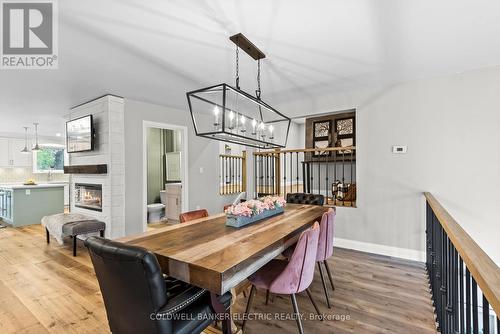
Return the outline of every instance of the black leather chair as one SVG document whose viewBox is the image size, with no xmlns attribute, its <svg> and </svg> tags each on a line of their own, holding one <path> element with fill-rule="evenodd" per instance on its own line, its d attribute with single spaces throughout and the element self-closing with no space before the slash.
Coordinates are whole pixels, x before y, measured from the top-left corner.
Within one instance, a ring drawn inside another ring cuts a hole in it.
<svg viewBox="0 0 500 334">
<path fill-rule="evenodd" d="M 304 204 L 317 205 L 321 206 L 324 205 L 324 196 L 322 195 L 317 194 L 299 193 L 288 193 L 286 199 L 287 203 Z"/>
<path fill-rule="evenodd" d="M 212 306 L 210 293 L 205 290 L 171 278 L 165 278 L 154 254 L 142 248 L 132 246 L 98 237 L 90 237 L 84 242 L 89 251 L 103 297 L 110 328 L 113 333 L 154 333 L 183 334 L 200 333 L 215 320 L 215 312 Z M 225 310 L 229 310 L 231 299 L 231 293 L 218 297 Z"/>
</svg>

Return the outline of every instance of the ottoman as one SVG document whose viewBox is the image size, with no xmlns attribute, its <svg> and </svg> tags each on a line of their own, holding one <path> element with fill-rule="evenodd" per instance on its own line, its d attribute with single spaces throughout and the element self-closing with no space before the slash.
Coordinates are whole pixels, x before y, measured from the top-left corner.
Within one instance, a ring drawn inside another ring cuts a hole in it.
<svg viewBox="0 0 500 334">
<path fill-rule="evenodd" d="M 86 234 L 99 232 L 101 237 L 104 237 L 105 226 L 106 227 L 105 223 L 94 219 L 90 219 L 86 220 L 82 220 L 70 222 L 67 222 L 62 225 L 62 235 L 71 237 L 73 241 L 73 256 L 77 256 L 76 255 L 77 236 L 85 235 Z M 47 243 L 50 243 L 50 235 L 49 230 L 46 225 L 46 237 Z M 50 217 L 43 217 L 45 218 L 51 218 Z"/>
</svg>

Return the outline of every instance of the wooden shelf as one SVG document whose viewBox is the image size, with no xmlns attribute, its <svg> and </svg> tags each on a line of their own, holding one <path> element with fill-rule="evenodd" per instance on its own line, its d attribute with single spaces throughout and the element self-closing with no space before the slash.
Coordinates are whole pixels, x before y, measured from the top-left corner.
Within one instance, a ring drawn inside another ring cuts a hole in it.
<svg viewBox="0 0 500 334">
<path fill-rule="evenodd" d="M 107 164 L 100 164 L 96 165 L 82 165 L 64 166 L 64 173 L 67 174 L 106 174 L 107 172 Z"/>
</svg>

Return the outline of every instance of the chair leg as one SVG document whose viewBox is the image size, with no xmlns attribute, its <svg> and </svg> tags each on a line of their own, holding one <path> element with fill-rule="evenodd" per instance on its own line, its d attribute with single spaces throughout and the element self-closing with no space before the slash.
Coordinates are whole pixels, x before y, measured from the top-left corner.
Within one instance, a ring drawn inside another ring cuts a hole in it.
<svg viewBox="0 0 500 334">
<path fill-rule="evenodd" d="M 104 238 L 104 235 L 105 231 L 104 230 L 100 230 L 100 237 L 103 238 Z"/>
<path fill-rule="evenodd" d="M 300 334 L 302 334 L 304 333 L 301 320 L 299 311 L 297 303 L 295 294 L 291 294 L 291 298 L 294 311 L 296 316 L 296 320 L 299 331 Z"/>
<path fill-rule="evenodd" d="M 50 242 L 50 237 L 48 229 L 46 227 L 46 239 L 48 245 Z"/>
<path fill-rule="evenodd" d="M 328 276 L 333 290 L 335 290 L 334 284 L 333 281 L 332 275 L 326 260 L 325 259 L 324 263 L 326 270 Z"/>
<path fill-rule="evenodd" d="M 73 238 L 73 256 L 76 257 L 77 242 L 77 238 L 76 235 L 71 237 Z"/>
<path fill-rule="evenodd" d="M 306 288 L 306 292 L 309 298 L 315 309 L 317 314 L 320 318 L 321 321 L 323 321 L 323 317 L 317 305 L 313 299 L 311 294 L 308 288 L 307 290 Z"/>
<path fill-rule="evenodd" d="M 245 313 L 246 316 L 248 316 L 255 292 L 255 288 L 256 289 L 254 285 L 252 285 L 248 299 L 246 308 Z M 242 324 L 241 330 L 243 331 L 246 323 L 246 317 L 245 317 Z"/>
<path fill-rule="evenodd" d="M 321 267 L 321 262 L 318 262 L 318 265 L 320 273 L 321 279 L 323 286 L 326 298 L 328 308 L 331 308 L 327 287 L 325 283 L 324 275 L 322 265 Z"/>
<path fill-rule="evenodd" d="M 269 290 L 266 290 L 266 296 L 265 305 L 268 305 L 269 299 L 269 294 L 270 294 Z"/>
</svg>

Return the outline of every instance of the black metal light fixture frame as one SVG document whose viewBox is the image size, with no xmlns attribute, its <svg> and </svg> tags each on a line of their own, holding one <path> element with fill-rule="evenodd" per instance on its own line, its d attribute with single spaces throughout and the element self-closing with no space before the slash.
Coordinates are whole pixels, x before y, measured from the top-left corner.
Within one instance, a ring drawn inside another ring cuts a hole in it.
<svg viewBox="0 0 500 334">
<path fill-rule="evenodd" d="M 236 87 L 223 83 L 192 91 L 186 93 L 189 109 L 195 130 L 196 135 L 201 137 L 263 149 L 282 148 L 286 147 L 291 122 L 290 118 L 282 114 L 260 99 L 260 59 L 266 58 L 264 54 L 244 36 L 240 33 L 230 37 L 230 40 L 236 44 Z M 254 134 L 246 135 L 247 132 L 237 131 L 233 131 L 226 125 L 226 113 L 233 112 L 237 115 L 241 115 L 250 120 L 253 118 L 245 114 L 240 110 L 232 110 L 227 104 L 227 92 L 229 91 L 238 95 L 243 99 L 256 105 L 260 113 L 260 117 L 259 122 L 266 125 L 271 125 L 274 123 L 282 123 L 286 130 L 284 141 L 279 142 L 273 140 L 272 134 L 266 137 L 260 136 Z M 258 87 L 255 97 L 239 88 L 238 63 L 238 48 L 242 49 L 250 56 L 259 62 L 258 73 Z M 208 131 L 200 132 L 195 115 L 193 113 L 193 100 L 199 100 L 221 110 L 221 119 L 220 128 L 216 127 L 216 131 Z M 215 102 L 201 96 L 204 93 L 222 93 L 222 102 Z M 274 114 L 273 120 L 265 121 L 262 112 L 263 108 Z"/>
</svg>

